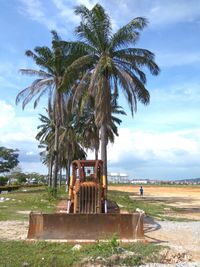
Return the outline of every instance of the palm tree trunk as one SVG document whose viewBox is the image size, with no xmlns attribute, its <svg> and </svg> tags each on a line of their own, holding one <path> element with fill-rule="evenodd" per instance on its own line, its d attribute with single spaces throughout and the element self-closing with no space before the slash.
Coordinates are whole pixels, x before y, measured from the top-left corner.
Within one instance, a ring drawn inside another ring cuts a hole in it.
<svg viewBox="0 0 200 267">
<path fill-rule="evenodd" d="M 48 186 L 51 187 L 52 187 L 52 178 L 53 164 L 53 157 L 51 154 L 50 158 L 49 167 L 49 177 L 47 178 L 49 178 L 48 182 Z"/>
<path fill-rule="evenodd" d="M 106 190 L 107 188 L 107 142 L 106 129 L 106 125 L 107 124 L 103 123 L 100 130 L 101 134 L 101 158 L 103 162 L 103 175 L 105 176 L 106 184 Z"/>
<path fill-rule="evenodd" d="M 57 88 L 56 93 L 55 99 L 54 106 L 55 104 L 54 109 L 55 115 L 54 119 L 55 127 L 55 131 L 54 148 L 54 163 L 53 180 L 53 188 L 55 191 L 56 193 L 57 189 L 58 174 L 59 166 L 59 140 L 60 134 L 61 116 L 61 93 L 60 93 Z"/>
<path fill-rule="evenodd" d="M 58 124 L 56 124 L 55 131 L 55 138 L 54 142 L 55 140 L 54 147 L 54 162 L 53 177 L 53 183 L 52 185 L 53 189 L 57 190 L 57 184 L 58 168 L 58 157 L 59 141 L 59 128 L 60 128 Z"/>
<path fill-rule="evenodd" d="M 61 187 L 62 177 L 62 167 L 60 165 L 60 169 L 59 182 L 59 189 Z"/>
<path fill-rule="evenodd" d="M 95 160 L 98 160 L 98 148 L 95 148 Z"/>
<path fill-rule="evenodd" d="M 66 168 L 66 192 L 68 190 L 70 181 L 70 168 L 71 162 L 68 158 Z"/>
</svg>

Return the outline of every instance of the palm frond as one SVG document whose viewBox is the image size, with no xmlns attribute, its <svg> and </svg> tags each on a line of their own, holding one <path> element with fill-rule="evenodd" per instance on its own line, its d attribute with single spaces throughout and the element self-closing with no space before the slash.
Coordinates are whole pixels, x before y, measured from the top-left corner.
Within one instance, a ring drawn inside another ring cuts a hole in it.
<svg viewBox="0 0 200 267">
<path fill-rule="evenodd" d="M 20 69 L 19 71 L 21 74 L 33 76 L 37 76 L 41 77 L 46 78 L 52 77 L 52 75 L 42 70 L 26 69 Z"/>
<path fill-rule="evenodd" d="M 127 24 L 118 30 L 113 36 L 111 40 L 110 46 L 110 50 L 114 51 L 122 47 L 126 47 L 130 44 L 135 44 L 137 41 L 139 37 L 139 33 L 138 30 L 142 30 L 147 24 L 148 23 L 147 19 L 140 17 L 139 17 L 132 20 Z"/>
</svg>

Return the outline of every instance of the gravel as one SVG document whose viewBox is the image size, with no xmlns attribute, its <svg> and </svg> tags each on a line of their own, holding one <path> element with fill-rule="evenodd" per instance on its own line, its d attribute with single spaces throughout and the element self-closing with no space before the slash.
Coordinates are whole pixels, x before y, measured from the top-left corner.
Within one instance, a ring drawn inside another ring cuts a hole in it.
<svg viewBox="0 0 200 267">
<path fill-rule="evenodd" d="M 186 251 L 193 252 L 198 256 L 196 260 L 200 260 L 200 221 L 185 222 L 167 221 L 155 221 L 149 217 L 145 218 L 145 235 L 148 240 L 152 242 L 156 242 L 170 247 L 179 251 Z"/>
<path fill-rule="evenodd" d="M 172 264 L 168 264 L 152 263 L 144 265 L 140 265 L 139 267 L 200 267 L 200 262 L 192 262 L 190 263 L 182 263 Z"/>
</svg>

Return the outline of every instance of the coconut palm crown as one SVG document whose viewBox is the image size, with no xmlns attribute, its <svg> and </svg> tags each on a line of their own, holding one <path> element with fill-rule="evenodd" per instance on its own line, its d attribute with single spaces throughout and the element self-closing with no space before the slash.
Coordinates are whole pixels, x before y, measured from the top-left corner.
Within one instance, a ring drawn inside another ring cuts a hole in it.
<svg viewBox="0 0 200 267">
<path fill-rule="evenodd" d="M 36 107 L 40 99 L 47 93 L 49 101 L 49 106 L 52 106 L 52 112 L 53 122 L 55 126 L 54 145 L 54 168 L 53 187 L 56 188 L 57 186 L 58 163 L 59 143 L 59 137 L 61 124 L 65 123 L 66 113 L 66 109 L 62 107 L 66 104 L 66 98 L 70 99 L 71 91 L 71 87 L 69 86 L 65 89 L 65 93 L 62 93 L 60 90 L 62 84 L 65 71 L 78 56 L 78 54 L 72 54 L 69 49 L 68 51 L 63 51 L 62 47 L 53 45 L 56 40 L 57 42 L 61 40 L 55 31 L 52 31 L 53 38 L 52 39 L 52 46 L 51 48 L 44 46 L 35 48 L 34 51 L 29 50 L 25 52 L 27 56 L 32 58 L 33 60 L 40 69 L 22 69 L 19 71 L 23 74 L 30 75 L 36 77 L 32 84 L 23 90 L 17 95 L 16 100 L 17 105 L 22 100 L 22 104 L 23 110 L 30 101 L 34 99 L 34 108 Z"/>
<path fill-rule="evenodd" d="M 76 51 L 83 53 L 71 66 L 66 72 L 63 82 L 63 86 L 68 83 L 67 75 L 75 70 L 84 72 L 76 90 L 82 90 L 89 79 L 88 92 L 95 97 L 95 117 L 96 125 L 101 128 L 101 156 L 104 161 L 104 174 L 106 177 L 107 171 L 106 130 L 106 126 L 111 120 L 111 95 L 118 96 L 120 90 L 125 94 L 133 116 L 137 109 L 137 101 L 147 105 L 150 100 L 150 95 L 146 87 L 147 78 L 143 69 L 148 69 L 152 75 L 159 75 L 159 68 L 154 60 L 154 54 L 147 49 L 135 48 L 137 42 L 141 31 L 147 26 L 148 22 L 145 18 L 139 17 L 133 19 L 114 33 L 113 34 L 111 22 L 109 16 L 100 4 L 97 4 L 90 10 L 82 4 L 75 8 L 75 13 L 81 17 L 81 21 L 79 25 L 76 29 L 76 33 L 79 39 L 79 42 L 62 42 L 65 48 L 72 47 Z"/>
</svg>

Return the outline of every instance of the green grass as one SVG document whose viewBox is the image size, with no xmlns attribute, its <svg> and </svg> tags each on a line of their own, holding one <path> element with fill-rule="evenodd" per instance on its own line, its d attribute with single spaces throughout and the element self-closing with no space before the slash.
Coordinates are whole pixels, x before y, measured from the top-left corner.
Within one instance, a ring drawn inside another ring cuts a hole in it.
<svg viewBox="0 0 200 267">
<path fill-rule="evenodd" d="M 17 213 L 23 211 L 21 212 L 35 211 L 48 213 L 52 213 L 59 199 L 66 198 L 66 194 L 63 187 L 58 193 L 58 199 L 52 198 L 48 192 L 46 187 L 39 188 L 35 187 L 33 188 L 27 187 L 29 188 L 21 188 L 20 190 L 9 192 L 11 193 L 5 194 L 1 194 L 1 197 L 9 198 L 10 200 L 4 202 L 0 202 L 0 220 L 24 220 L 28 219 L 28 214 L 23 214 Z"/>
<path fill-rule="evenodd" d="M 133 212 L 138 208 L 144 210 L 146 215 L 155 218 L 157 218 L 161 220 L 180 221 L 195 221 L 185 218 L 179 218 L 171 216 L 166 216 L 166 209 L 173 211 L 176 211 L 176 213 L 181 212 L 181 209 L 178 209 L 162 203 L 152 201 L 148 201 L 147 202 L 145 198 L 141 198 L 138 200 L 130 198 L 133 193 L 132 193 L 117 191 L 109 191 L 108 194 L 108 199 L 115 201 L 118 205 L 123 206 L 119 209 L 124 210 L 129 212 Z"/>
<path fill-rule="evenodd" d="M 137 208 L 141 209 L 145 211 L 146 215 L 154 217 L 162 217 L 164 214 L 164 208 L 168 207 L 167 205 L 156 203 L 152 203 L 144 201 L 142 198 L 139 200 L 131 199 L 130 196 L 133 195 L 133 194 L 125 192 L 115 191 L 109 191 L 108 194 L 108 198 L 116 202 L 120 205 L 122 206 L 121 210 L 125 210 L 129 212 L 134 212 L 136 209 Z"/>
<path fill-rule="evenodd" d="M 55 209 L 57 202 L 62 199 L 66 199 L 67 197 L 64 186 L 58 190 L 57 198 L 52 197 L 50 192 L 48 191 L 47 187 L 22 188 L 16 191 L 13 191 L 7 194 L 1 194 L 1 197 L 10 198 L 10 200 L 4 202 L 0 202 L 0 220 L 28 220 L 28 215 L 29 211 L 35 211 L 46 213 L 52 213 Z M 137 207 L 145 211 L 145 213 L 149 216 L 163 220 L 186 221 L 190 220 L 182 218 L 177 218 L 172 216 L 166 215 L 166 207 L 169 210 L 177 212 L 175 213 L 181 212 L 181 210 L 170 206 L 163 203 L 157 202 L 152 201 L 141 198 L 139 200 L 133 199 L 129 196 L 134 195 L 126 192 L 114 191 L 108 191 L 108 198 L 114 201 L 123 206 L 121 209 L 131 212 L 134 212 Z M 23 214 L 23 212 L 26 213 L 28 214 Z"/>
<path fill-rule="evenodd" d="M 109 260 L 109 257 L 114 254 L 120 255 L 124 250 L 134 252 L 134 256 L 130 256 L 125 259 L 120 259 L 114 264 L 122 264 L 125 266 L 132 266 L 146 262 L 159 261 L 159 255 L 158 251 L 162 248 L 159 246 L 150 244 L 138 243 L 131 244 L 124 246 L 120 246 L 113 238 L 110 242 L 106 243 L 99 243 L 91 245 L 83 245 L 79 251 L 73 251 L 72 249 L 73 245 L 65 243 L 53 243 L 37 241 L 38 242 L 12 241 L 0 241 L 0 267 L 19 267 L 23 266 L 40 267 L 57 267 L 78 266 L 82 266 L 82 260 L 86 258 L 91 262 L 96 262 L 100 257 L 104 259 L 103 263 L 107 266 L 112 266 Z"/>
</svg>

